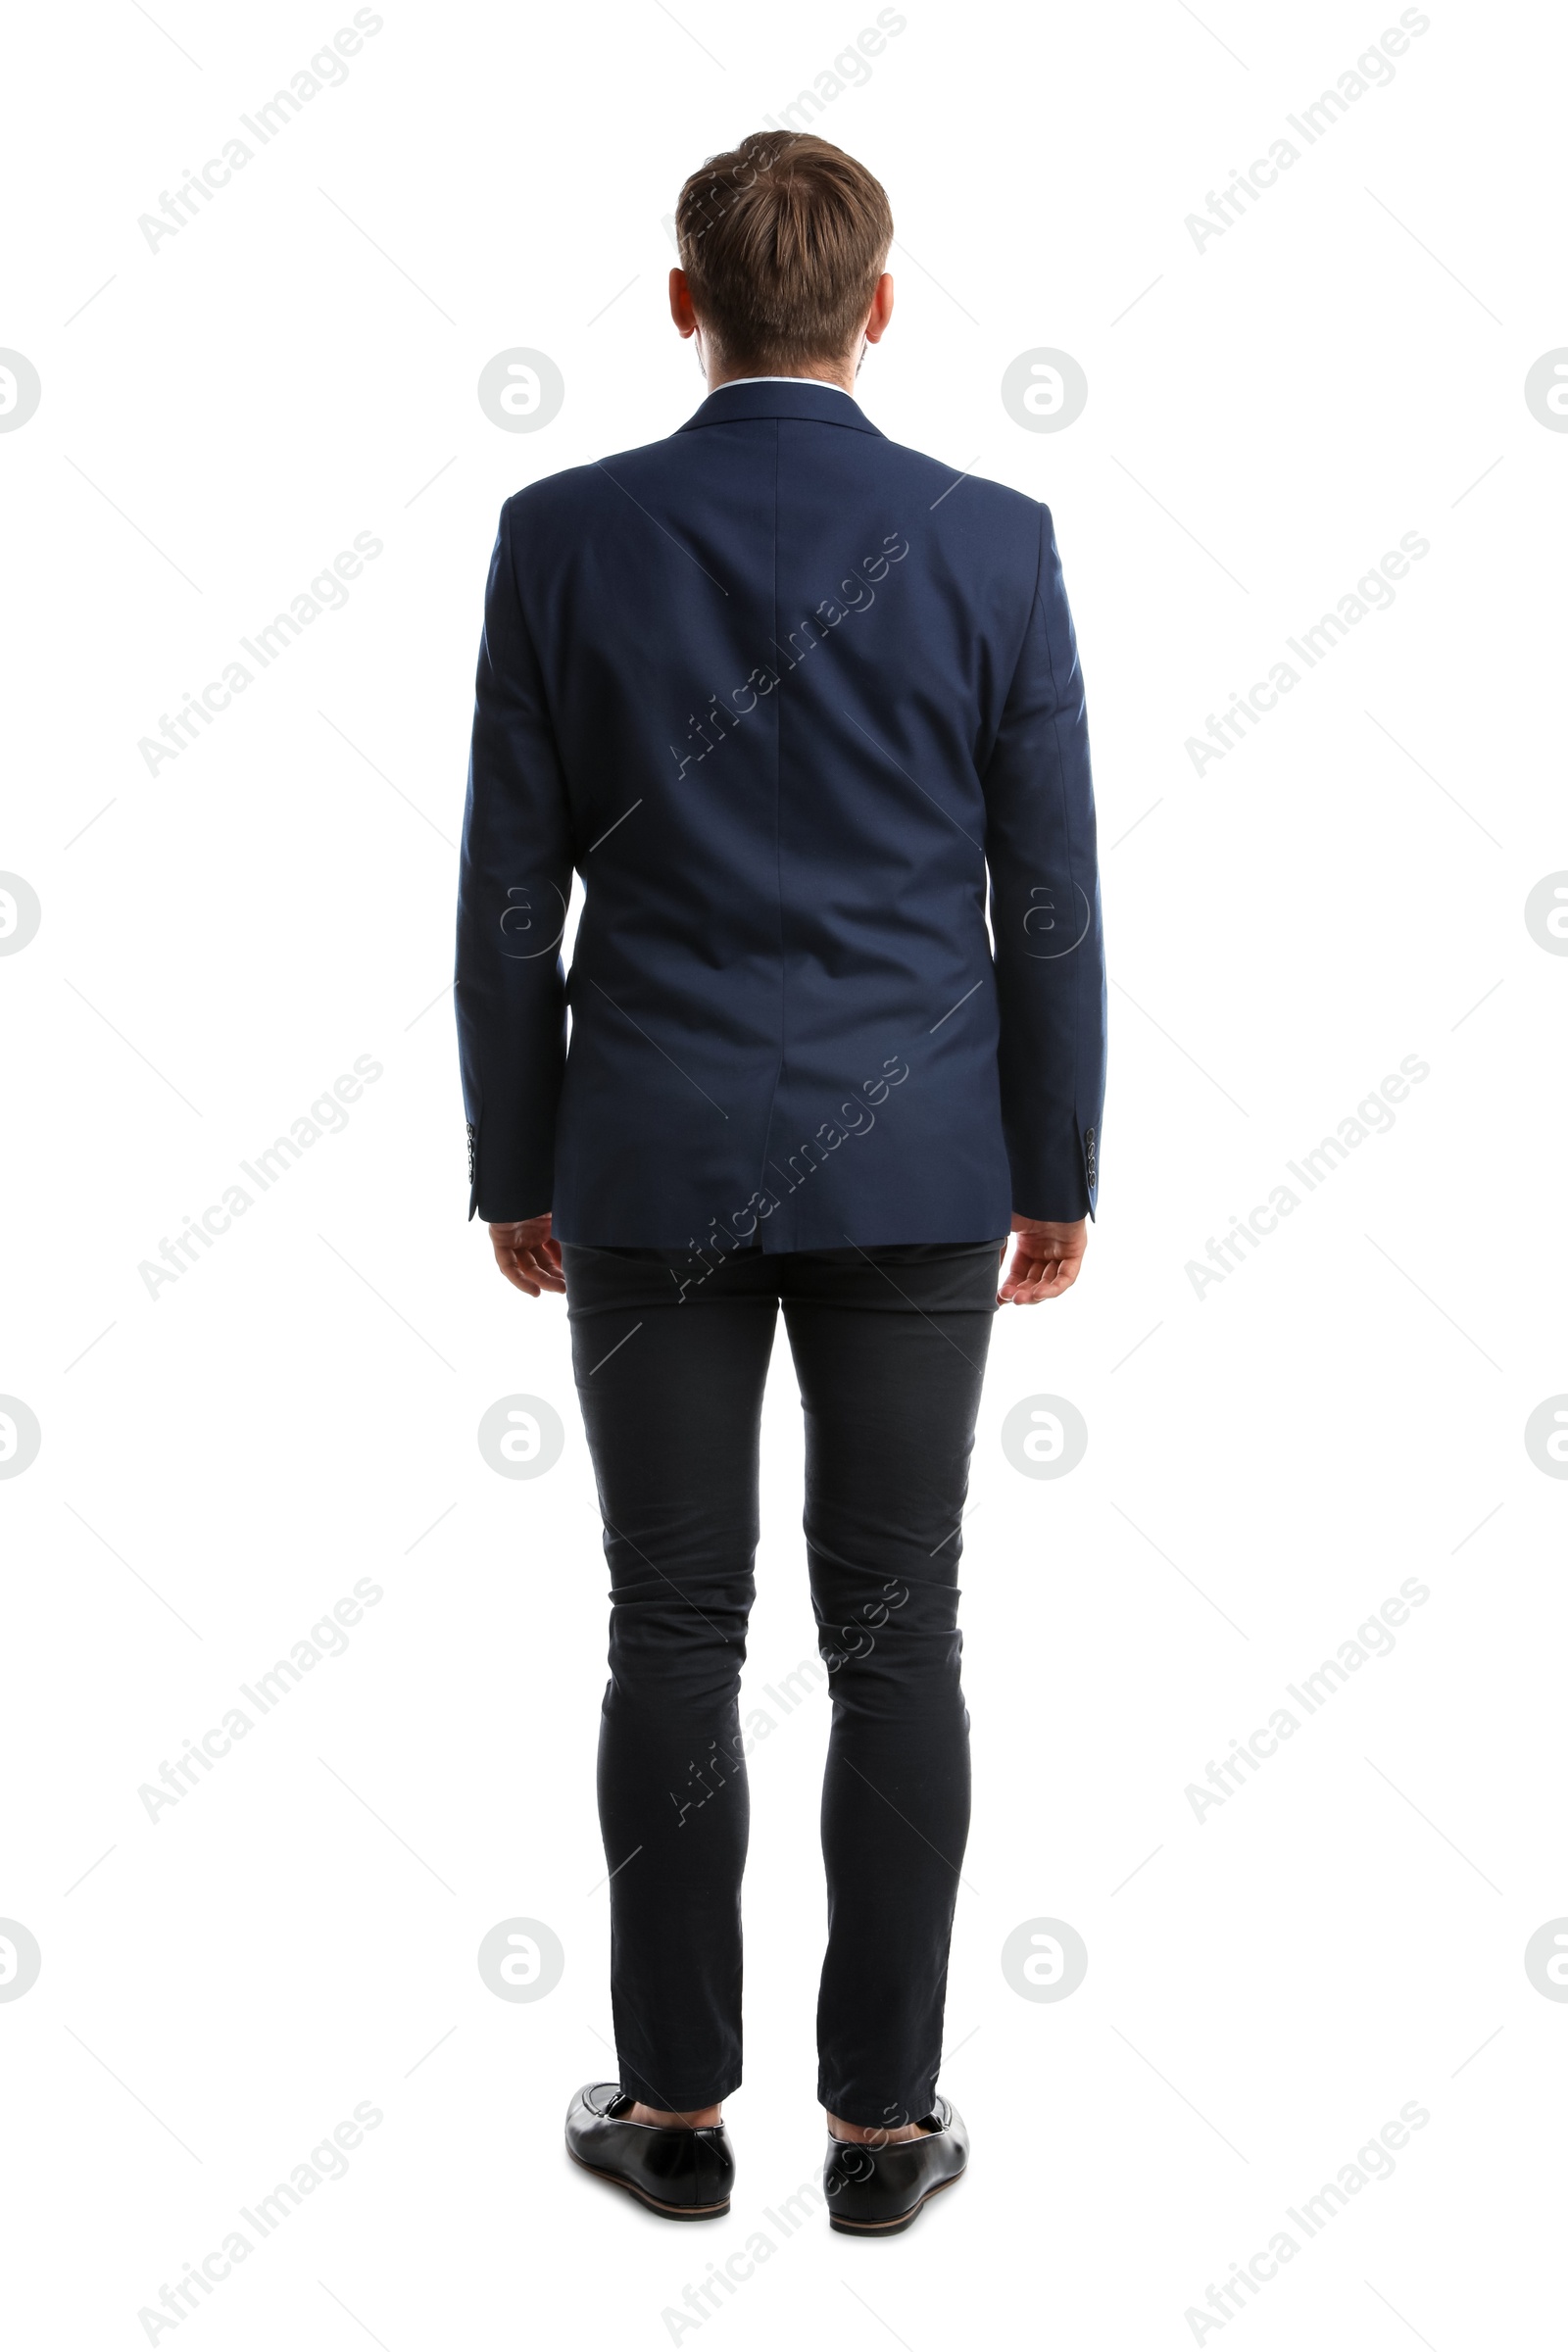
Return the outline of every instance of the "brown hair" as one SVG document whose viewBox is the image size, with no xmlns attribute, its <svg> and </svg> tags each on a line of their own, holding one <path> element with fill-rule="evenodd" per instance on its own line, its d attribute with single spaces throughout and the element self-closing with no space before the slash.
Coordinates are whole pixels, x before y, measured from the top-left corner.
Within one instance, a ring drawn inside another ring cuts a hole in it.
<svg viewBox="0 0 1568 2352">
<path fill-rule="evenodd" d="M 679 254 L 697 314 L 727 364 L 767 372 L 844 357 L 871 303 L 891 243 L 894 225 L 885 190 L 861 165 L 829 142 L 809 134 L 774 131 L 749 135 L 736 150 L 710 158 L 681 189 L 675 217 Z"/>
</svg>

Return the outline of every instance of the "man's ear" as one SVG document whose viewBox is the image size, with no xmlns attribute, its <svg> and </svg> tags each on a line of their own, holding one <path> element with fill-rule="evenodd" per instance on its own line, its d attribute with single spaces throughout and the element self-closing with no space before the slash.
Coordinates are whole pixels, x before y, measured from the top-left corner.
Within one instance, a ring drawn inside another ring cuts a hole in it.
<svg viewBox="0 0 1568 2352">
<path fill-rule="evenodd" d="M 677 267 L 670 270 L 668 283 L 670 314 L 677 330 L 684 339 L 689 339 L 696 331 L 698 322 L 692 302 L 685 270 Z"/>
<path fill-rule="evenodd" d="M 866 341 L 874 345 L 881 340 L 891 320 L 894 307 L 894 278 L 885 270 L 878 280 L 868 317 L 863 330 Z"/>
</svg>

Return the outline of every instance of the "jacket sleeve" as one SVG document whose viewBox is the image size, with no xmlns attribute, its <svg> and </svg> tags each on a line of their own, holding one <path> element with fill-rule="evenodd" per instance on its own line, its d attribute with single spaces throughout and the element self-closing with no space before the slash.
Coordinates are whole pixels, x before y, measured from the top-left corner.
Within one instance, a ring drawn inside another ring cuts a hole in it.
<svg viewBox="0 0 1568 2352">
<path fill-rule="evenodd" d="M 1096 1211 L 1105 1065 L 1106 1001 L 1095 816 L 1084 691 L 1050 511 L 1042 507 L 1040 562 L 1033 607 L 997 738 L 984 771 L 992 924 L 1000 1016 L 999 1059 L 1003 1120 L 1010 1165 L 1014 1214 L 1069 1222 Z"/>
<path fill-rule="evenodd" d="M 542 1214 L 552 1207 L 555 1124 L 565 1056 L 565 980 L 560 949 L 569 901 L 573 865 L 567 798 L 537 659 L 516 591 L 511 505 L 503 509 L 487 583 L 462 846 L 457 933 L 456 1006 L 470 1175 L 469 1214 L 504 1223 Z"/>
</svg>

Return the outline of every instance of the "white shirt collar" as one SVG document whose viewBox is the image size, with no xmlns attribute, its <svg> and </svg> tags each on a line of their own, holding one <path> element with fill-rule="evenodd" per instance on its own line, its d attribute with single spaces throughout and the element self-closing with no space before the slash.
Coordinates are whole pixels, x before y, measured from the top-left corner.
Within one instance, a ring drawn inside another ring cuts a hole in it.
<svg viewBox="0 0 1568 2352">
<path fill-rule="evenodd" d="M 853 398 L 842 386 L 828 382 L 824 379 L 796 376 L 774 375 L 762 375 L 737 379 L 730 378 L 715 389 L 719 391 L 743 384 L 755 384 L 772 382 L 787 383 L 809 383 L 838 392 L 844 397 Z"/>
</svg>

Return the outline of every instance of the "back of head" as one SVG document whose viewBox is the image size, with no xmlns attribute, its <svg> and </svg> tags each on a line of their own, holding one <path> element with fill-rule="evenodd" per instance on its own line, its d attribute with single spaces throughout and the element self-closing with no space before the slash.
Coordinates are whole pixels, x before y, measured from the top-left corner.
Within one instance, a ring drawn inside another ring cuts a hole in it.
<svg viewBox="0 0 1568 2352">
<path fill-rule="evenodd" d="M 862 166 L 829 142 L 809 134 L 774 131 L 749 135 L 736 150 L 711 158 L 683 185 L 675 217 L 680 259 L 701 322 L 728 368 L 760 374 L 792 372 L 808 365 L 843 360 L 869 309 L 894 235 L 891 212 L 883 187 Z"/>
</svg>

